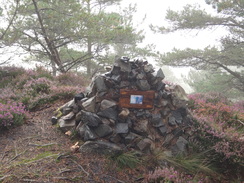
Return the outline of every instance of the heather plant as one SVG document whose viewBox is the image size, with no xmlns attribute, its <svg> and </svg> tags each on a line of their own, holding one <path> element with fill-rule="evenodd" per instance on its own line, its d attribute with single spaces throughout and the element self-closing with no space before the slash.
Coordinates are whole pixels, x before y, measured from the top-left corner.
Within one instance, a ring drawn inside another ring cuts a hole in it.
<svg viewBox="0 0 244 183">
<path fill-rule="evenodd" d="M 66 72 L 68 73 L 63 73 L 59 75 L 56 77 L 56 81 L 57 81 L 59 85 L 70 86 L 79 86 L 79 87 L 87 85 L 89 81 L 88 80 L 85 76 L 77 73 L 71 72 Z"/>
<path fill-rule="evenodd" d="M 213 150 L 212 159 L 215 163 L 220 164 L 222 168 L 225 168 L 238 174 L 238 169 L 243 168 L 244 156 L 244 140 L 243 136 L 244 128 L 244 109 L 243 102 L 233 103 L 228 100 L 220 94 L 212 93 L 206 94 L 194 94 L 189 96 L 190 100 L 189 108 L 191 109 L 194 119 L 195 117 L 196 136 L 195 136 L 199 143 L 199 151 L 207 149 Z"/>
<path fill-rule="evenodd" d="M 10 126 L 17 125 L 21 125 L 24 121 L 28 114 L 26 110 L 25 111 L 25 106 L 21 103 L 10 101 L 6 102 L 8 103 L 0 103 L 0 128 L 7 128 Z"/>
<path fill-rule="evenodd" d="M 2 76 L 0 79 L 2 84 L 2 80 L 6 81 L 2 88 L 0 86 L 0 91 L 1 93 L 0 98 L 0 102 L 15 101 L 19 101 L 25 105 L 28 110 L 34 110 L 38 107 L 44 104 L 51 103 L 59 99 L 66 99 L 66 100 L 70 99 L 77 93 L 79 93 L 85 89 L 82 87 L 85 80 L 77 74 L 66 74 L 55 77 L 52 76 L 49 71 L 48 71 L 42 67 L 37 67 L 35 70 L 31 69 L 25 70 L 21 68 L 21 69 L 14 67 L 8 67 L 6 68 L 0 68 L 0 74 L 4 74 L 4 79 Z"/>
<path fill-rule="evenodd" d="M 194 175 L 187 174 L 177 170 L 172 167 L 162 167 L 164 168 L 157 167 L 154 171 L 150 172 L 146 177 L 146 181 L 150 183 L 203 183 L 210 182 L 209 177 L 202 175 Z"/>
<path fill-rule="evenodd" d="M 24 89 L 26 92 L 28 94 L 35 97 L 36 96 L 39 94 L 48 94 L 50 92 L 50 88 L 52 83 L 49 79 L 42 77 L 40 78 L 34 79 L 32 78 L 25 83 L 24 88 Z"/>
<path fill-rule="evenodd" d="M 23 74 L 25 72 L 23 68 L 16 67 L 12 66 L 7 66 L 9 67 L 4 66 L 6 67 L 0 67 L 0 88 L 4 88 L 5 87 L 16 78 Z"/>
</svg>

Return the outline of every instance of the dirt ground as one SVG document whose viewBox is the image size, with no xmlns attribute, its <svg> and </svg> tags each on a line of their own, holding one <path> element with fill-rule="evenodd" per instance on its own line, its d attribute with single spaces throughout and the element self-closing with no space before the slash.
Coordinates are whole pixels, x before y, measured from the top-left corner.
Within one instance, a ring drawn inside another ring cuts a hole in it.
<svg viewBox="0 0 244 183">
<path fill-rule="evenodd" d="M 55 110 L 65 102 L 60 102 L 53 105 L 48 105 L 44 108 L 38 111 L 31 113 L 30 118 L 24 125 L 2 132 L 0 132 L 0 182 L 5 183 L 30 183 L 32 182 L 37 183 L 56 182 L 61 183 L 68 182 L 91 183 L 100 183 L 104 182 L 109 183 L 120 183 L 141 182 L 145 170 L 141 167 L 132 170 L 128 169 L 118 170 L 108 158 L 103 156 L 87 154 L 85 155 L 78 152 L 72 152 L 69 148 L 77 142 L 77 138 L 72 140 L 52 125 L 50 120 Z"/>
</svg>

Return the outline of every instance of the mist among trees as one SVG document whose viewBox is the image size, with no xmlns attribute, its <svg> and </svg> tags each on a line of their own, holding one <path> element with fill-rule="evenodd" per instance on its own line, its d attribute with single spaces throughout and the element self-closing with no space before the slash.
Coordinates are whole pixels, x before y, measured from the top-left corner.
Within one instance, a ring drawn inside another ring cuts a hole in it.
<svg viewBox="0 0 244 183">
<path fill-rule="evenodd" d="M 183 50 L 175 49 L 167 53 L 156 52 L 153 43 L 140 48 L 138 44 L 143 43 L 145 36 L 144 30 L 138 30 L 136 25 L 133 22 L 133 15 L 137 10 L 135 5 L 131 5 L 114 12 L 112 7 L 120 6 L 121 0 L 108 0 L 104 1 L 96 0 L 83 0 L 79 1 L 71 0 L 66 1 L 60 0 L 49 1 L 31 0 L 26 0 L 22 1 L 11 0 L 5 1 L 1 4 L 1 21 L 6 23 L 1 25 L 0 34 L 0 46 L 1 54 L 12 52 L 13 48 L 19 48 L 17 54 L 25 54 L 24 61 L 28 63 L 39 62 L 50 68 L 54 76 L 59 72 L 64 73 L 71 70 L 76 71 L 81 69 L 91 78 L 95 73 L 104 71 L 104 66 L 111 65 L 116 55 L 125 56 L 132 58 L 138 57 L 146 59 L 151 58 L 158 61 L 160 66 L 191 67 L 200 71 L 191 72 L 185 80 L 196 92 L 207 92 L 211 91 L 220 92 L 225 92 L 229 97 L 239 96 L 243 96 L 244 88 L 243 63 L 244 53 L 243 31 L 244 25 L 243 16 L 244 2 L 226 0 L 221 2 L 213 0 L 205 0 L 216 12 L 216 14 L 210 14 L 203 10 L 198 6 L 187 5 L 180 11 L 168 10 L 165 19 L 170 25 L 165 27 L 163 21 L 161 26 L 155 26 L 151 25 L 151 30 L 159 34 L 175 33 L 187 30 L 209 30 L 220 27 L 228 31 L 228 34 L 219 40 L 220 46 L 207 47 L 203 49 L 193 49 L 187 48 Z M 1 60 L 1 64 L 7 64 L 12 58 L 7 56 L 5 60 Z"/>
</svg>

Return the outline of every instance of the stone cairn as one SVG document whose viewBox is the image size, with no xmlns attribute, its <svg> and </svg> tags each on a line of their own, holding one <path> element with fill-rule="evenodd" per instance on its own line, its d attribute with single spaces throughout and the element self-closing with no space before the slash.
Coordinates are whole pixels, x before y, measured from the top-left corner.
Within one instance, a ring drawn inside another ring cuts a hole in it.
<svg viewBox="0 0 244 183">
<path fill-rule="evenodd" d="M 123 57 L 116 60 L 110 71 L 104 74 L 94 77 L 90 85 L 89 90 L 86 94 L 82 93 L 75 95 L 74 99 L 59 108 L 60 114 L 52 118 L 53 124 L 57 123 L 59 127 L 63 132 L 72 131 L 80 137 L 85 143 L 78 149 L 82 152 L 114 153 L 131 150 L 136 150 L 143 153 L 150 153 L 157 149 L 167 152 L 170 156 L 180 153 L 187 153 L 187 149 L 188 139 L 191 135 L 191 118 L 187 109 L 187 105 L 188 99 L 184 90 L 178 85 L 167 85 L 162 81 L 165 77 L 161 69 L 155 71 L 152 65 L 146 61 L 136 60 L 130 61 L 128 57 Z M 120 91 L 122 88 L 131 91 L 145 91 L 152 90 L 156 92 L 153 100 L 153 106 L 151 109 L 129 108 L 124 108 L 119 105 Z"/>
</svg>

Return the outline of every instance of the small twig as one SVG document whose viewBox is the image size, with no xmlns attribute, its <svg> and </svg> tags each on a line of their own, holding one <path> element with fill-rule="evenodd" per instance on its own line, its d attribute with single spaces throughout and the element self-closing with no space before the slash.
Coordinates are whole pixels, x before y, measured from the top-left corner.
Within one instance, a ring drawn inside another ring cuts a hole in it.
<svg viewBox="0 0 244 183">
<path fill-rule="evenodd" d="M 236 120 L 239 122 L 243 125 L 244 125 L 244 123 L 240 120 Z"/>
<path fill-rule="evenodd" d="M 70 180 L 70 178 L 66 177 L 53 177 L 53 179 L 57 179 L 66 180 Z"/>
<path fill-rule="evenodd" d="M 1 181 L 8 177 L 12 176 L 10 175 L 6 175 L 2 177 L 1 176 L 0 181 Z"/>
<path fill-rule="evenodd" d="M 16 143 L 14 142 L 15 153 L 16 157 L 18 154 L 16 146 Z"/>
<path fill-rule="evenodd" d="M 7 146 L 7 144 L 4 148 L 4 150 L 1 160 L 2 162 L 4 158 L 6 155 L 6 151 L 5 150 Z"/>
<path fill-rule="evenodd" d="M 72 158 L 71 161 L 77 165 L 82 171 L 86 173 L 87 176 L 91 175 L 86 171 L 85 171 L 83 167 L 74 160 Z"/>
<path fill-rule="evenodd" d="M 27 145 L 31 146 L 44 147 L 53 145 L 57 145 L 57 143 L 51 143 L 40 145 L 42 144 L 36 144 L 30 143 Z"/>
<path fill-rule="evenodd" d="M 60 174 L 68 172 L 76 171 L 78 169 L 65 169 L 61 171 L 58 173 Z"/>
<path fill-rule="evenodd" d="M 108 176 L 114 179 L 118 182 L 121 183 L 125 183 L 125 182 L 114 177 L 109 175 L 105 175 Z"/>
<path fill-rule="evenodd" d="M 17 158 L 21 155 L 25 153 L 27 150 L 24 151 L 18 154 L 10 160 L 7 162 L 9 163 L 16 159 Z"/>
<path fill-rule="evenodd" d="M 22 181 L 27 182 L 39 182 L 39 181 L 32 179 L 22 179 Z"/>
</svg>

